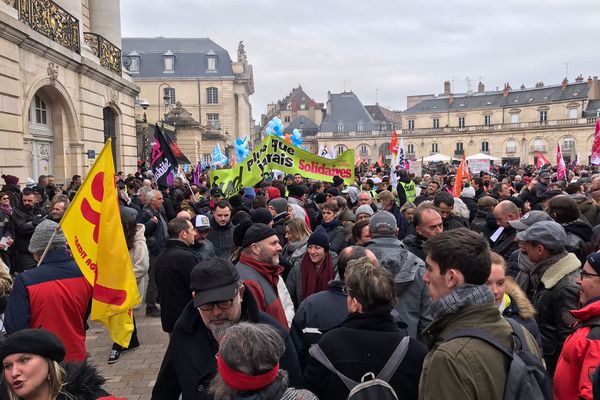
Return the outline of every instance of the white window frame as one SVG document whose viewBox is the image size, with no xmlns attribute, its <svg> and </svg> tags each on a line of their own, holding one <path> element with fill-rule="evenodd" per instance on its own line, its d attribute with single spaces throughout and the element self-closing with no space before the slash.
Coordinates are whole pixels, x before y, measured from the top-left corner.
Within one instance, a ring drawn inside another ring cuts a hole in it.
<svg viewBox="0 0 600 400">
<path fill-rule="evenodd" d="M 219 113 L 208 113 L 206 114 L 207 120 L 207 125 L 212 129 L 219 129 L 220 127 L 220 118 Z"/>
<path fill-rule="evenodd" d="M 214 87 L 210 87 L 206 89 L 206 94 L 207 104 L 219 104 L 219 101 L 218 88 Z"/>
<path fill-rule="evenodd" d="M 140 62 L 140 57 L 135 56 L 131 56 L 133 57 L 130 57 L 130 63 L 128 71 L 130 72 L 135 73 L 139 72 Z"/>
<path fill-rule="evenodd" d="M 216 71 L 217 69 L 217 63 L 216 56 L 208 56 L 207 59 L 207 70 L 210 71 Z"/>
<path fill-rule="evenodd" d="M 174 68 L 175 58 L 172 56 L 165 56 L 163 59 L 164 73 L 174 73 Z"/>
<path fill-rule="evenodd" d="M 481 144 L 481 152 L 484 153 L 486 152 L 489 153 L 489 141 L 482 141 Z"/>
<path fill-rule="evenodd" d="M 343 132 L 344 130 L 344 125 L 343 121 L 339 120 L 341 121 L 338 121 L 337 126 L 337 132 Z"/>
<path fill-rule="evenodd" d="M 484 118 L 484 125 L 487 126 L 491 126 L 491 115 L 485 115 Z"/>
<path fill-rule="evenodd" d="M 578 108 L 573 107 L 568 109 L 568 118 L 571 119 L 578 119 L 579 117 L 579 112 Z"/>
<path fill-rule="evenodd" d="M 516 113 L 512 113 L 511 116 L 511 122 L 512 124 L 516 124 L 520 123 L 520 114 Z"/>
<path fill-rule="evenodd" d="M 416 153 L 414 151 L 414 144 L 408 144 L 407 147 L 407 153 L 412 154 Z"/>
<path fill-rule="evenodd" d="M 440 119 L 438 118 L 433 118 L 433 127 L 434 129 L 438 129 L 440 126 Z"/>
<path fill-rule="evenodd" d="M 458 127 L 462 129 L 463 128 L 465 128 L 465 118 L 464 116 L 462 117 L 458 117 Z"/>
<path fill-rule="evenodd" d="M 439 148 L 438 143 L 432 143 L 431 146 L 431 153 L 439 153 Z"/>
<path fill-rule="evenodd" d="M 415 128 L 415 120 L 413 119 L 409 119 L 408 122 L 408 129 L 410 130 L 414 130 Z"/>
<path fill-rule="evenodd" d="M 169 87 L 165 88 L 163 88 L 163 99 L 167 97 L 168 97 L 168 100 L 164 102 L 166 106 L 171 105 L 175 105 L 176 103 L 176 92 L 175 88 Z"/>
<path fill-rule="evenodd" d="M 540 123 L 547 123 L 548 119 L 548 111 L 546 110 L 540 110 L 539 113 L 539 119 Z"/>
</svg>

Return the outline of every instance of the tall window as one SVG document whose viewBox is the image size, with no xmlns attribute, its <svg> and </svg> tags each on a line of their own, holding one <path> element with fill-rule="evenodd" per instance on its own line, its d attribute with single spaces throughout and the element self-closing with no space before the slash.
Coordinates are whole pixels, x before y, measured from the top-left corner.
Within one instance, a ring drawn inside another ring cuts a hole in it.
<svg viewBox="0 0 600 400">
<path fill-rule="evenodd" d="M 506 143 L 506 153 L 509 154 L 515 154 L 516 152 L 517 145 L 517 141 L 515 140 L 508 140 Z"/>
<path fill-rule="evenodd" d="M 164 60 L 164 72 L 166 73 L 170 73 L 174 72 L 174 57 L 170 56 L 166 56 L 163 60 Z"/>
<path fill-rule="evenodd" d="M 367 156 L 368 154 L 368 149 L 367 145 L 363 145 L 365 144 L 359 146 L 359 151 L 361 156 Z"/>
<path fill-rule="evenodd" d="M 207 104 L 218 104 L 218 88 L 214 87 L 210 87 L 206 89 L 207 97 Z"/>
<path fill-rule="evenodd" d="M 175 88 L 164 88 L 163 91 L 163 98 L 166 106 L 167 105 L 175 105 L 176 101 L 176 93 Z"/>
<path fill-rule="evenodd" d="M 547 111 L 545 110 L 539 112 L 539 119 L 540 123 L 546 123 L 547 121 L 547 116 L 548 118 Z"/>
<path fill-rule="evenodd" d="M 512 113 L 514 114 L 511 114 L 511 123 L 514 124 L 518 124 L 520 120 L 520 114 L 516 113 Z"/>
<path fill-rule="evenodd" d="M 217 113 L 209 113 L 205 114 L 207 115 L 208 126 L 213 129 L 219 129 L 220 127 L 219 114 Z"/>
<path fill-rule="evenodd" d="M 465 126 L 465 117 L 459 117 L 458 120 L 458 127 L 460 128 L 464 128 Z"/>
<path fill-rule="evenodd" d="M 415 126 L 415 121 L 411 119 L 412 120 L 408 120 L 408 129 L 410 130 L 414 130 Z"/>
<path fill-rule="evenodd" d="M 432 143 L 431 148 L 431 153 L 438 153 L 438 144 L 436 143 Z"/>
<path fill-rule="evenodd" d="M 359 120 L 357 123 L 357 131 L 364 131 L 364 124 L 363 120 Z"/>
<path fill-rule="evenodd" d="M 433 121 L 433 128 L 436 129 L 440 127 L 440 122 L 439 118 L 434 118 Z"/>
<path fill-rule="evenodd" d="M 563 141 L 562 147 L 562 151 L 566 153 L 566 152 L 570 152 L 574 149 L 575 145 L 574 139 L 572 138 L 565 138 Z"/>
<path fill-rule="evenodd" d="M 577 119 L 578 117 L 578 109 L 576 108 L 569 108 L 568 111 L 568 117 L 571 119 Z"/>
<path fill-rule="evenodd" d="M 455 153 L 458 154 L 462 154 L 464 153 L 464 149 L 463 144 L 462 142 L 457 142 L 456 144 Z"/>
<path fill-rule="evenodd" d="M 216 71 L 216 56 L 209 56 L 207 59 L 207 69 L 210 71 Z"/>
<path fill-rule="evenodd" d="M 490 115 L 486 115 L 485 117 L 484 115 L 484 125 L 486 126 L 490 126 L 491 124 L 491 117 Z"/>
<path fill-rule="evenodd" d="M 337 131 L 339 132 L 343 132 L 344 130 L 344 125 L 343 121 L 339 120 L 341 121 L 338 121 L 337 126 Z"/>
<path fill-rule="evenodd" d="M 204 154 L 203 159 L 204 163 L 206 164 L 210 164 L 212 162 L 212 158 L 211 154 Z"/>
<path fill-rule="evenodd" d="M 130 57 L 129 73 L 130 72 L 139 72 L 140 60 L 140 58 L 135 56 L 134 57 Z"/>
<path fill-rule="evenodd" d="M 347 147 L 344 145 L 338 145 L 336 151 L 337 156 L 341 155 L 343 152 L 347 150 Z"/>
<path fill-rule="evenodd" d="M 30 109 L 29 118 L 29 122 L 33 124 L 42 125 L 48 125 L 49 118 L 48 117 L 48 108 L 44 100 L 40 96 L 36 94 L 31 108 Z"/>
<path fill-rule="evenodd" d="M 481 152 L 484 153 L 489 153 L 489 142 L 485 141 L 484 141 L 482 142 L 481 143 Z"/>
<path fill-rule="evenodd" d="M 289 116 L 285 116 L 284 118 L 284 122 L 289 123 L 290 123 L 291 119 L 291 117 Z"/>
<path fill-rule="evenodd" d="M 414 151 L 414 144 L 408 144 L 407 147 L 407 153 L 412 154 L 416 153 Z"/>
</svg>

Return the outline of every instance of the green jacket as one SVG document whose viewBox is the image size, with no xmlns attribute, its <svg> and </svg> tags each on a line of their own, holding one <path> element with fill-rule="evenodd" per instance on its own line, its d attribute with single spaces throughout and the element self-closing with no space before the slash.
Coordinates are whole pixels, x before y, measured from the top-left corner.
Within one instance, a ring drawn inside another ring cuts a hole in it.
<svg viewBox="0 0 600 400">
<path fill-rule="evenodd" d="M 479 339 L 467 337 L 463 337 L 444 342 L 446 337 L 461 329 L 472 327 L 480 328 L 497 337 L 502 344 L 512 349 L 511 333 L 512 329 L 510 325 L 501 315 L 496 304 L 466 306 L 457 313 L 442 316 L 431 323 L 423 332 L 422 337 L 429 342 L 430 350 L 424 361 L 419 387 L 419 399 L 424 400 L 460 399 L 465 400 L 502 400 L 509 363 L 508 358 L 491 345 Z M 524 329 L 531 350 L 541 359 L 538 347 L 533 337 Z"/>
</svg>

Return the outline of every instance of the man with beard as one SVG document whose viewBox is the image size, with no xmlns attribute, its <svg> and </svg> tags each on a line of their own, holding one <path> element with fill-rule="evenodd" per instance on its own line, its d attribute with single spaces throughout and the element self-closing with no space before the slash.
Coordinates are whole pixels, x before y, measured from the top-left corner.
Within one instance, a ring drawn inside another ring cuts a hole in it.
<svg viewBox="0 0 600 400">
<path fill-rule="evenodd" d="M 35 191 L 30 188 L 23 189 L 21 203 L 15 209 L 11 217 L 11 221 L 15 235 L 15 255 L 14 272 L 20 272 L 35 267 L 37 263 L 32 255 L 28 250 L 28 247 L 36 226 L 44 219 L 45 213 L 43 209 L 39 208 L 35 201 Z"/>
<path fill-rule="evenodd" d="M 69 201 L 68 197 L 63 195 L 57 196 L 52 200 L 49 206 L 49 219 L 58 223 L 59 223 L 63 216 L 70 202 Z"/>
<path fill-rule="evenodd" d="M 269 314 L 277 320 L 282 326 L 287 327 L 287 320 L 277 287 L 283 267 L 279 266 L 279 255 L 282 249 L 275 230 L 267 225 L 260 223 L 255 223 L 246 231 L 242 244 L 242 253 L 236 267 L 244 284 L 254 296 L 260 310 Z"/>
<path fill-rule="evenodd" d="M 219 350 L 219 343 L 228 328 L 239 322 L 263 323 L 273 326 L 280 334 L 284 340 L 286 349 L 280 360 L 281 368 L 287 371 L 291 386 L 302 386 L 303 380 L 295 350 L 288 334 L 277 321 L 267 314 L 259 310 L 250 290 L 240 279 L 239 271 L 228 261 L 217 257 L 200 263 L 192 270 L 190 287 L 193 299 L 185 308 L 175 326 L 152 393 L 152 400 L 178 400 L 180 396 L 184 400 L 206 400 L 213 399 L 213 395 L 208 392 L 210 382 L 217 372 L 217 361 L 215 356 Z"/>
<path fill-rule="evenodd" d="M 417 206 L 421 203 L 428 200 L 433 200 L 435 195 L 439 191 L 440 187 L 440 184 L 436 181 L 432 181 L 428 184 L 427 188 L 424 193 L 416 197 L 414 202 Z"/>
<path fill-rule="evenodd" d="M 213 244 L 207 238 L 211 228 L 210 222 L 208 217 L 204 215 L 197 215 L 191 220 L 195 230 L 194 242 L 191 246 L 192 250 L 194 250 L 200 261 L 215 257 L 215 252 Z"/>
</svg>

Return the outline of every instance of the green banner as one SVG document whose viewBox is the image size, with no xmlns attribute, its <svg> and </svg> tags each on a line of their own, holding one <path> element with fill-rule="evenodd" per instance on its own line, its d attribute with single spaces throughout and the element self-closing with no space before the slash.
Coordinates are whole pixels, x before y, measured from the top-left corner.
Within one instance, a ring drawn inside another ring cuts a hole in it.
<svg viewBox="0 0 600 400">
<path fill-rule="evenodd" d="M 238 192 L 242 188 L 254 186 L 274 170 L 279 170 L 288 174 L 300 173 L 304 178 L 331 182 L 336 175 L 343 179 L 347 185 L 354 182 L 354 150 L 347 150 L 335 159 L 329 159 L 318 156 L 288 143 L 276 136 L 268 136 L 260 144 L 243 162 L 230 169 L 213 170 L 209 174 L 211 187 L 219 187 L 226 194 Z"/>
</svg>

